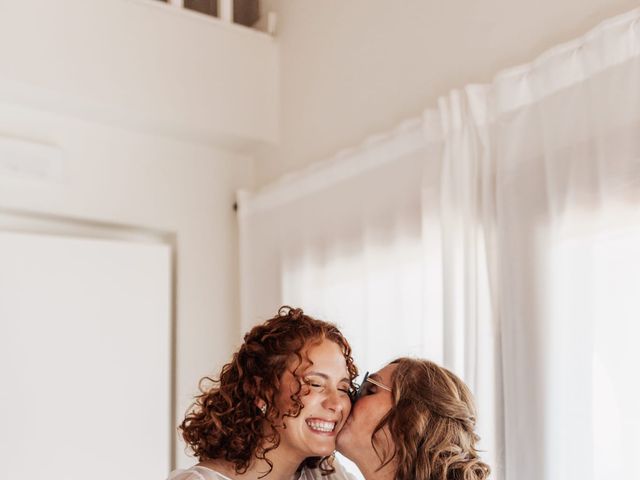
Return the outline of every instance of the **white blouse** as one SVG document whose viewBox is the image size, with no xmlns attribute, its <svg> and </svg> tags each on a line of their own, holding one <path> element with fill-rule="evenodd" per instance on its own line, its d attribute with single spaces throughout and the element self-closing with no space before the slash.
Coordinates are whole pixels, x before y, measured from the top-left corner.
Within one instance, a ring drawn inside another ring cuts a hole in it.
<svg viewBox="0 0 640 480">
<path fill-rule="evenodd" d="M 201 466 L 194 466 L 190 468 L 182 470 L 179 469 L 172 472 L 169 476 L 167 480 L 233 480 L 228 477 L 212 469 Z M 335 472 L 329 475 L 322 476 L 320 468 L 313 469 L 303 468 L 297 480 L 356 480 L 356 477 L 345 471 L 341 464 L 335 460 L 333 467 L 335 468 Z M 268 480 L 268 475 L 265 479 Z"/>
</svg>

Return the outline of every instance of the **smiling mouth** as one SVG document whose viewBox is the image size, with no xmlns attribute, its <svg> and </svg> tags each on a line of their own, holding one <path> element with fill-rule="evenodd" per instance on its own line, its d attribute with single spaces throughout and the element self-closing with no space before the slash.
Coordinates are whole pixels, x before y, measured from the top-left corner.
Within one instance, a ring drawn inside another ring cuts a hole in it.
<svg viewBox="0 0 640 480">
<path fill-rule="evenodd" d="M 332 433 L 335 429 L 337 422 L 323 421 L 315 419 L 310 419 L 305 421 L 310 428 L 310 429 L 316 432 L 321 433 Z"/>
</svg>

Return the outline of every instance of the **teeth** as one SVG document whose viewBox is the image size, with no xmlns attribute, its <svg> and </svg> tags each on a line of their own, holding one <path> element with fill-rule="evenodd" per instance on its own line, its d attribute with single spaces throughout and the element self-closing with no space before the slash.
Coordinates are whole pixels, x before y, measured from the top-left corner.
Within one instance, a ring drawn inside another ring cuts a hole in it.
<svg viewBox="0 0 640 480">
<path fill-rule="evenodd" d="M 307 423 L 312 429 L 317 430 L 323 432 L 331 432 L 334 430 L 336 423 L 334 422 L 328 422 L 312 420 L 313 421 L 307 421 Z"/>
</svg>

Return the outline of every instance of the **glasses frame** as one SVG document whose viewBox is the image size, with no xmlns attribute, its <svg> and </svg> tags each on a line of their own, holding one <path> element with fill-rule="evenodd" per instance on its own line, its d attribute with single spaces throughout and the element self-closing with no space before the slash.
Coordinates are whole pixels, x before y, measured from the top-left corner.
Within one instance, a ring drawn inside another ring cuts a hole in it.
<svg viewBox="0 0 640 480">
<path fill-rule="evenodd" d="M 392 392 L 391 388 L 376 380 L 369 377 L 369 372 L 367 371 L 364 376 L 363 380 L 358 386 L 353 397 L 354 402 L 358 400 L 362 395 L 365 383 L 368 382 L 373 384 L 387 391 Z"/>
</svg>

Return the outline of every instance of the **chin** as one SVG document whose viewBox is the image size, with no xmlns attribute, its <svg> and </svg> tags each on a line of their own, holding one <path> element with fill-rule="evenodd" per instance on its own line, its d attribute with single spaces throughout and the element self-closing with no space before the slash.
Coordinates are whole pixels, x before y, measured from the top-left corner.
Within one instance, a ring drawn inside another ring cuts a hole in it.
<svg viewBox="0 0 640 480">
<path fill-rule="evenodd" d="M 332 455 L 336 448 L 334 444 L 333 446 L 320 449 L 317 450 L 315 454 L 317 456 L 328 456 Z"/>
</svg>

